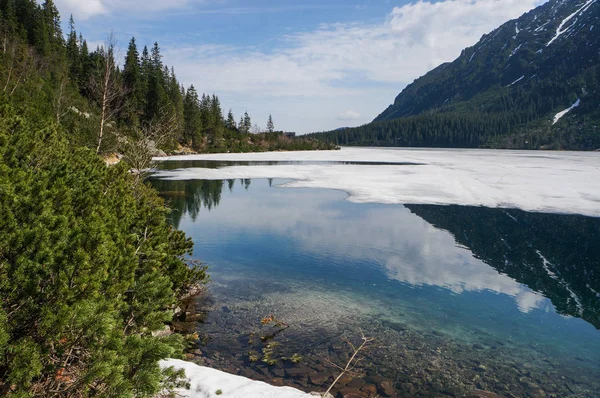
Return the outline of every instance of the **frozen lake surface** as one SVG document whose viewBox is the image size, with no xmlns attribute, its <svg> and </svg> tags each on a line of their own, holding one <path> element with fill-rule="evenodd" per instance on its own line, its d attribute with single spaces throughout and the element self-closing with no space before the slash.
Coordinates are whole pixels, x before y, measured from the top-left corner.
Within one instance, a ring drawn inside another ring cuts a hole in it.
<svg viewBox="0 0 600 398">
<path fill-rule="evenodd" d="M 349 200 L 358 203 L 463 205 L 522 209 L 526 211 L 579 214 L 600 217 L 600 152 L 559 152 L 480 150 L 344 148 L 339 151 L 282 152 L 178 156 L 158 159 L 186 162 L 185 169 L 160 170 L 156 177 L 178 180 L 200 179 L 217 180 L 236 178 L 274 178 L 295 179 L 284 186 L 291 187 L 332 188 L 350 193 Z M 194 167 L 194 163 L 208 160 L 227 162 L 249 162 L 249 165 L 234 165 L 215 168 Z"/>
</svg>

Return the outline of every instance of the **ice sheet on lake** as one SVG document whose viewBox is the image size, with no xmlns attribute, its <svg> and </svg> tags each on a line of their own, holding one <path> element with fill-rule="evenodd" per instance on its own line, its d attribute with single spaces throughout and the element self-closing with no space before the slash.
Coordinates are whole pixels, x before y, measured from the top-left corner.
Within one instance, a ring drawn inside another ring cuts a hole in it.
<svg viewBox="0 0 600 398">
<path fill-rule="evenodd" d="M 330 164 L 233 166 L 217 169 L 195 168 L 158 171 L 156 177 L 177 180 L 204 179 L 261 178 L 283 178 L 296 180 L 285 185 L 289 187 L 304 187 L 337 189 L 349 192 L 349 200 L 361 203 L 467 205 L 506 208 L 517 208 L 529 211 L 579 214 L 600 217 L 600 152 L 560 152 L 482 150 L 343 148 L 339 151 L 283 152 L 236 154 L 195 155 L 160 158 L 156 160 L 192 160 L 197 159 L 227 161 L 334 161 L 357 162 L 412 162 L 420 165 L 376 165 Z"/>
<path fill-rule="evenodd" d="M 216 398 L 220 397 L 237 398 L 309 398 L 314 396 L 290 387 L 277 387 L 258 381 L 254 381 L 244 377 L 230 374 L 214 369 L 197 365 L 193 363 L 175 359 L 170 359 L 159 362 L 163 368 L 172 367 L 176 369 L 184 369 L 187 377 L 190 383 L 190 389 L 185 389 L 181 388 L 176 390 L 177 397 L 202 398 Z"/>
</svg>

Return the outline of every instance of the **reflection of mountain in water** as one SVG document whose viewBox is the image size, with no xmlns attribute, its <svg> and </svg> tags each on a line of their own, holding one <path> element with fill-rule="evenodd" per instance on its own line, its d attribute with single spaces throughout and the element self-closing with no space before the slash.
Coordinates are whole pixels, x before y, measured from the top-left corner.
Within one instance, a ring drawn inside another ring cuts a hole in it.
<svg viewBox="0 0 600 398">
<path fill-rule="evenodd" d="M 530 213 L 518 210 L 508 210 L 458 206 L 406 205 L 409 210 L 434 226 L 448 231 L 454 235 L 456 242 L 470 249 L 474 255 L 497 270 L 541 293 L 550 299 L 559 313 L 582 318 L 600 329 L 600 218 L 592 218 L 583 216 Z"/>
</svg>

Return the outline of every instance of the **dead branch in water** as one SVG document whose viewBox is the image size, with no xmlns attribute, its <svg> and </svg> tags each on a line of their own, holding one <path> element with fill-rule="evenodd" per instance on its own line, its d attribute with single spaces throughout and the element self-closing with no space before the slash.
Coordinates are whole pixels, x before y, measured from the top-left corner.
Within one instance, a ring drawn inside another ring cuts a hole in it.
<svg viewBox="0 0 600 398">
<path fill-rule="evenodd" d="M 366 337 L 361 330 L 361 338 L 362 342 L 360 346 L 356 347 L 348 340 L 344 340 L 349 344 L 353 351 L 353 353 L 344 368 L 328 360 L 329 363 L 340 370 L 341 372 L 336 378 L 327 390 L 323 395 L 323 397 L 326 397 L 342 376 L 347 373 L 352 372 L 361 361 L 363 359 L 357 357 L 360 352 L 365 349 L 368 348 L 370 343 L 374 341 L 374 338 Z"/>
</svg>

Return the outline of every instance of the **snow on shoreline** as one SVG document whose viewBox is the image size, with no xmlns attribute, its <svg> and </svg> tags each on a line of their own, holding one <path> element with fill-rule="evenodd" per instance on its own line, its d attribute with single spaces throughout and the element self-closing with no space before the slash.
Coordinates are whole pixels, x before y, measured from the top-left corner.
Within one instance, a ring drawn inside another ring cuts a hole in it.
<svg viewBox="0 0 600 398">
<path fill-rule="evenodd" d="M 174 359 L 160 360 L 160 366 L 164 368 L 173 367 L 177 370 L 184 369 L 187 379 L 189 379 L 190 387 L 189 389 L 180 388 L 175 391 L 178 397 L 195 398 L 309 398 L 314 398 L 315 396 L 290 387 L 276 387 L 260 381 L 254 381 L 244 377 L 230 374 L 214 369 L 197 365 L 193 363 L 181 360 Z"/>
<path fill-rule="evenodd" d="M 385 163 L 406 162 L 416 165 L 375 165 L 329 164 L 230 166 L 217 169 L 195 168 L 157 171 L 155 177 L 176 180 L 205 179 L 211 180 L 239 178 L 273 178 L 294 179 L 285 187 L 304 187 L 336 189 L 346 191 L 351 201 L 361 203 L 467 205 L 504 208 L 517 208 L 528 211 L 578 214 L 600 217 L 600 154 L 593 152 L 567 152 L 484 150 L 344 148 L 339 151 L 281 152 L 176 156 L 155 159 L 159 161 L 176 160 L 264 161 L 381 162 Z"/>
</svg>

